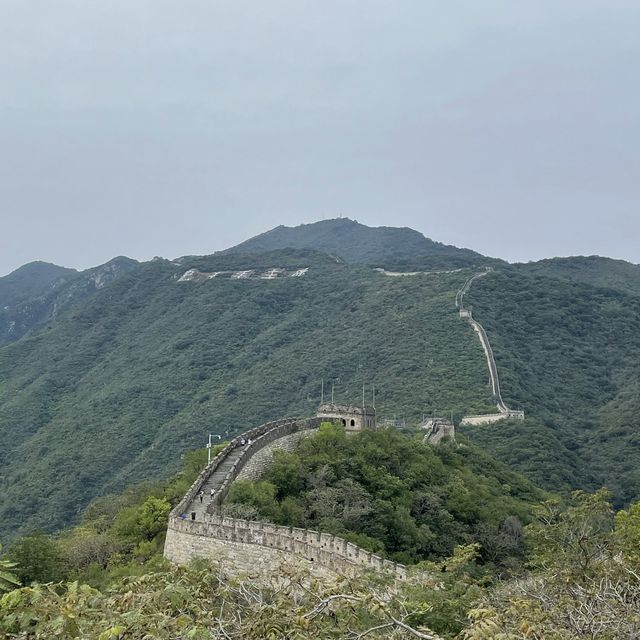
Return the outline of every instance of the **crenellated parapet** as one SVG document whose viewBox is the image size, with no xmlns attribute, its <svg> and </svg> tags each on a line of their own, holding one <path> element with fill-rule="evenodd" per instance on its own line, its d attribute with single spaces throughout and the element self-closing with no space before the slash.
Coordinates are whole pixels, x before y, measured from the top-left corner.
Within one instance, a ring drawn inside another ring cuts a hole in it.
<svg viewBox="0 0 640 640">
<path fill-rule="evenodd" d="M 290 565 L 303 564 L 308 568 L 318 569 L 333 574 L 353 575 L 364 570 L 382 571 L 403 579 L 406 575 L 406 566 L 389 561 L 334 535 L 316 531 L 222 516 L 220 508 L 232 484 L 259 453 L 281 441 L 287 440 L 319 427 L 322 422 L 328 421 L 327 417 L 289 418 L 267 423 L 244 433 L 230 442 L 202 472 L 170 515 L 164 552 L 165 557 L 176 563 L 185 563 L 196 557 L 222 560 L 230 570 L 242 573 L 267 573 L 277 571 L 282 564 Z M 201 502 L 199 493 L 205 491 L 205 497 Z M 215 497 L 210 498 L 211 488 Z"/>
<path fill-rule="evenodd" d="M 271 556 L 273 551 L 285 552 L 275 556 L 274 564 L 288 560 L 291 565 L 298 560 L 327 569 L 332 573 L 353 576 L 363 570 L 373 570 L 392 574 L 401 579 L 406 578 L 406 567 L 383 558 L 337 536 L 316 531 L 227 517 L 217 514 L 206 514 L 203 520 L 197 521 L 177 519 L 170 522 L 164 556 L 175 562 L 185 562 L 196 556 L 216 558 L 223 558 L 231 565 L 246 566 L 246 557 L 255 557 L 256 547 L 265 549 L 264 557 Z M 250 564 L 246 569 L 252 569 Z"/>
</svg>

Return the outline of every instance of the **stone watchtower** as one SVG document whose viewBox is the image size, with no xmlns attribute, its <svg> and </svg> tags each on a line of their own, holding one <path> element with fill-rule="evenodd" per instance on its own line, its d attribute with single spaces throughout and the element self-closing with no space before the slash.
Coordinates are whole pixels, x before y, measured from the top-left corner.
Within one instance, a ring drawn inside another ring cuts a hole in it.
<svg viewBox="0 0 640 640">
<path fill-rule="evenodd" d="M 357 407 L 348 405 L 332 404 L 322 404 L 317 411 L 317 417 L 331 419 L 341 422 L 347 433 L 351 433 L 361 431 L 365 429 L 376 427 L 376 413 L 374 408 L 370 407 Z"/>
</svg>

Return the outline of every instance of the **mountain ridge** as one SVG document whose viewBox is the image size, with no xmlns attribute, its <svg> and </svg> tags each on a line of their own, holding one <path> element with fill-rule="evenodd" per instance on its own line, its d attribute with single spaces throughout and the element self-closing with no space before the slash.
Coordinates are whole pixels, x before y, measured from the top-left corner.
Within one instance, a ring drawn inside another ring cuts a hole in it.
<svg viewBox="0 0 640 640">
<path fill-rule="evenodd" d="M 298 248 L 312 248 L 339 256 L 348 262 L 383 266 L 388 260 L 406 257 L 433 256 L 482 260 L 484 256 L 469 249 L 463 249 L 431 240 L 419 232 L 407 227 L 368 227 L 348 218 L 336 218 L 290 227 L 280 225 L 226 250 L 222 253 L 253 253 L 273 249 Z"/>
<path fill-rule="evenodd" d="M 250 254 L 233 250 L 172 261 L 161 259 L 140 263 L 122 257 L 113 261 L 114 269 L 100 267 L 73 275 L 64 285 L 26 302 L 32 312 L 21 333 L 0 347 L 0 487 L 8 503 L 0 515 L 0 533 L 40 526 L 49 517 L 54 528 L 70 522 L 90 498 L 151 476 L 159 477 L 175 469 L 181 452 L 198 445 L 205 430 L 231 434 L 272 418 L 313 413 L 321 380 L 335 379 L 338 399 L 358 401 L 363 383 L 375 382 L 381 413 L 403 415 L 415 425 L 421 416 L 492 412 L 492 401 L 484 355 L 473 331 L 457 317 L 454 294 L 478 265 L 494 265 L 494 272 L 471 290 L 468 302 L 487 331 L 495 352 L 504 398 L 527 411 L 527 421 L 466 430 L 475 442 L 546 488 L 565 490 L 608 482 L 623 503 L 640 494 L 640 444 L 634 440 L 638 422 L 634 386 L 640 379 L 630 356 L 640 352 L 640 308 L 633 265 L 597 258 L 568 258 L 559 263 L 511 264 L 458 250 L 423 256 L 416 254 L 426 246 L 420 238 L 400 259 L 390 255 L 368 263 L 370 252 L 390 235 L 385 227 L 353 262 L 319 250 L 328 247 L 321 236 L 314 248 L 276 249 Z M 258 270 L 255 280 L 210 277 L 180 283 L 189 268 L 206 273 Z M 382 263 L 412 265 L 430 273 L 395 279 L 372 269 Z M 259 279 L 267 269 L 310 268 L 301 278 Z M 360 234 L 362 225 L 347 220 L 337 223 Z"/>
</svg>

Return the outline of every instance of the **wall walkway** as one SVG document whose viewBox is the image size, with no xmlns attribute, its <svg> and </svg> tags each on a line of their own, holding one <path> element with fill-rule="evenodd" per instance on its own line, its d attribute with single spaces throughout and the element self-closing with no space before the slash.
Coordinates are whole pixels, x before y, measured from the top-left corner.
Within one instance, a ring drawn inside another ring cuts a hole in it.
<svg viewBox="0 0 640 640">
<path fill-rule="evenodd" d="M 220 513 L 220 508 L 233 481 L 238 478 L 259 452 L 276 444 L 278 440 L 295 441 L 295 435 L 318 427 L 326 418 L 290 418 L 264 424 L 237 437 L 205 468 L 170 515 L 164 552 L 165 557 L 176 563 L 185 563 L 196 557 L 221 559 L 232 571 L 246 573 L 266 573 L 279 571 L 281 564 L 314 567 L 322 573 L 353 575 L 367 569 L 390 573 L 399 578 L 406 577 L 406 567 L 384 559 L 336 536 L 315 531 L 226 517 Z M 241 438 L 252 441 L 250 445 L 241 446 Z M 202 504 L 198 495 L 202 489 L 206 494 Z M 208 496 L 211 488 L 215 490 L 213 500 Z"/>
</svg>

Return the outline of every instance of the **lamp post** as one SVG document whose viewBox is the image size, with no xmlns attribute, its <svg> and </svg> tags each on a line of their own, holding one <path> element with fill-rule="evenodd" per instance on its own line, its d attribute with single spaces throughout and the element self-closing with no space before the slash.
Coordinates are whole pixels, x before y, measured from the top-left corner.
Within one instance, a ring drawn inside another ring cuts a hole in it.
<svg viewBox="0 0 640 640">
<path fill-rule="evenodd" d="M 207 466 L 209 466 L 211 462 L 211 455 L 212 441 L 212 437 L 215 437 L 221 440 L 221 436 L 217 434 L 209 434 L 208 444 L 207 442 L 208 461 Z"/>
</svg>

